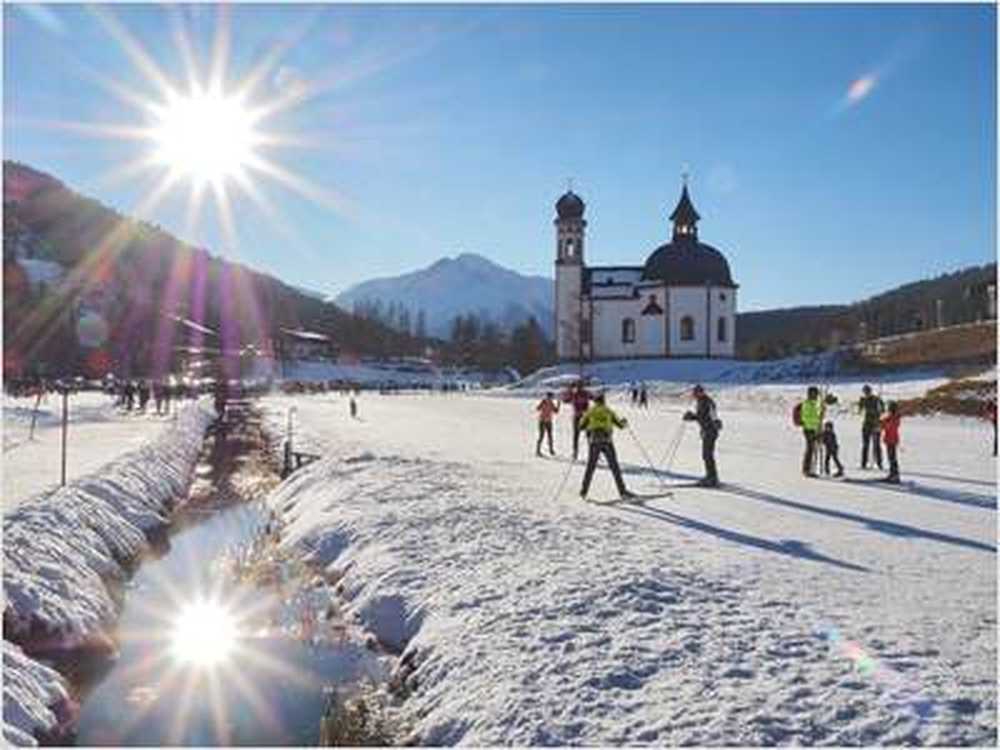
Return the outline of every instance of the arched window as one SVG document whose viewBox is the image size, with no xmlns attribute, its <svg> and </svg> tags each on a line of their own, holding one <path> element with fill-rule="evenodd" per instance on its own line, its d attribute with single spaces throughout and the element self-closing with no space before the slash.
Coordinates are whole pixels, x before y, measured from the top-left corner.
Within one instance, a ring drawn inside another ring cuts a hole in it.
<svg viewBox="0 0 1000 750">
<path fill-rule="evenodd" d="M 622 343 L 634 343 L 636 334 L 635 321 L 631 318 L 624 318 L 622 321 Z"/>
<path fill-rule="evenodd" d="M 691 316 L 684 316 L 680 322 L 680 339 L 683 341 L 691 341 L 695 339 L 694 321 Z"/>
<path fill-rule="evenodd" d="M 567 257 L 572 258 L 574 255 L 574 243 L 572 238 L 568 238 L 565 242 L 565 253 Z"/>
<path fill-rule="evenodd" d="M 717 323 L 717 337 L 719 342 L 725 342 L 727 339 L 727 334 L 726 317 L 719 317 Z"/>
</svg>

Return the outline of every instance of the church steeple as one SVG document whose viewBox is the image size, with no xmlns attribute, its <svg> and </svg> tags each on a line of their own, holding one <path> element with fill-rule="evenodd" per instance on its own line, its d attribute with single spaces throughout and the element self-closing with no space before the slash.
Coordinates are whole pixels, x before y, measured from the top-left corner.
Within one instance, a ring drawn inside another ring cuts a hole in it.
<svg viewBox="0 0 1000 750">
<path fill-rule="evenodd" d="M 697 223 L 701 218 L 695 209 L 689 195 L 687 188 L 687 175 L 685 174 L 682 192 L 679 202 L 669 218 L 674 223 L 673 236 L 674 241 L 681 239 L 690 239 L 697 240 Z"/>
</svg>

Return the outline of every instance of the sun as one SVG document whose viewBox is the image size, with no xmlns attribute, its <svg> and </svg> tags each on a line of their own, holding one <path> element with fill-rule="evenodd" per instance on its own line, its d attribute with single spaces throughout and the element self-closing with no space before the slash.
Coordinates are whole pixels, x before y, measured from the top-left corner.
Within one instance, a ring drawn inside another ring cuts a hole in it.
<svg viewBox="0 0 1000 750">
<path fill-rule="evenodd" d="M 236 648 L 240 634 L 236 616 L 224 606 L 217 602 L 205 600 L 193 603 L 181 611 L 175 623 L 171 634 L 170 645 L 172 655 L 176 661 L 204 667 L 209 667 L 226 661 Z"/>
<path fill-rule="evenodd" d="M 236 96 L 228 96 L 218 91 L 195 91 L 187 95 L 172 94 L 165 104 L 150 106 L 156 121 L 151 133 L 154 146 L 154 160 L 170 169 L 175 175 L 186 177 L 198 184 L 209 183 L 220 184 L 228 178 L 240 178 L 245 168 L 256 159 L 254 148 L 261 137 L 255 131 L 256 117 L 253 111 Z"/>
</svg>

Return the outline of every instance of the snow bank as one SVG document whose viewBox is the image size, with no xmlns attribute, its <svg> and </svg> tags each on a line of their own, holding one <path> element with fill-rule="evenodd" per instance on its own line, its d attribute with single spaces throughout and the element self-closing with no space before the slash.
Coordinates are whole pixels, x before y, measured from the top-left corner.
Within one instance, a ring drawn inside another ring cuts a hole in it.
<svg viewBox="0 0 1000 750">
<path fill-rule="evenodd" d="M 124 577 L 123 566 L 146 548 L 148 535 L 168 524 L 170 509 L 186 488 L 212 414 L 202 403 L 185 407 L 175 424 L 150 443 L 107 464 L 100 471 L 74 481 L 53 493 L 26 502 L 3 517 L 4 636 L 33 652 L 46 652 L 108 646 L 102 631 L 117 615 L 117 605 L 106 581 Z M 39 665 L 12 651 L 8 666 L 8 650 L 5 642 L 5 678 L 20 680 L 23 691 L 31 691 L 33 685 L 44 685 L 47 693 L 32 693 L 43 705 L 54 688 Z M 39 725 L 21 720 L 35 714 L 8 712 L 6 689 L 3 721 L 14 725 L 10 736 L 16 736 L 16 730 L 30 734 Z"/>
<path fill-rule="evenodd" d="M 863 380 L 862 376 L 845 375 L 841 370 L 837 352 L 803 355 L 776 361 L 759 362 L 717 359 L 618 360 L 585 364 L 582 369 L 584 376 L 594 378 L 606 386 L 626 386 L 634 382 L 660 382 L 684 384 L 702 383 L 727 384 L 752 384 L 786 382 L 803 383 L 813 381 Z M 537 391 L 565 386 L 579 376 L 580 368 L 576 364 L 569 363 L 541 369 L 514 385 L 509 389 Z M 915 375 L 913 371 L 892 376 L 887 379 L 918 380 L 942 376 L 940 368 L 928 368 L 923 374 Z"/>
<path fill-rule="evenodd" d="M 3 645 L 3 737 L 6 744 L 13 746 L 34 746 L 38 744 L 36 735 L 53 732 L 65 718 L 70 709 L 71 701 L 61 677 L 56 671 L 26 656 L 18 646 L 4 640 Z"/>
</svg>

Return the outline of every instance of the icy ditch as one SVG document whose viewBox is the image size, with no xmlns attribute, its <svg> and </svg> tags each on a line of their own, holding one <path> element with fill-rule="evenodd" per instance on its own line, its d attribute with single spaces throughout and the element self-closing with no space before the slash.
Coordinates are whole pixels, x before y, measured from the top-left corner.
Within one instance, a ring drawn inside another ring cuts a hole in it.
<svg viewBox="0 0 1000 750">
<path fill-rule="evenodd" d="M 28 657 L 8 640 L 24 648 L 28 653 L 57 654 L 80 650 L 110 651 L 112 647 L 104 633 L 117 616 L 118 604 L 108 582 L 123 582 L 127 565 L 148 548 L 149 540 L 169 523 L 169 512 L 187 488 L 205 430 L 213 416 L 206 406 L 197 403 L 183 410 L 175 424 L 150 443 L 107 464 L 100 471 L 74 481 L 54 493 L 26 502 L 3 517 L 4 551 L 4 735 L 11 743 L 60 730 L 61 716 L 69 710 L 66 695 L 56 673 Z"/>
<path fill-rule="evenodd" d="M 359 681 L 384 679 L 381 659 L 344 628 L 330 602 L 329 584 L 300 567 L 275 558 L 269 551 L 274 528 L 258 502 L 243 502 L 211 512 L 172 535 L 169 554 L 145 563 L 128 585 L 124 609 L 118 625 L 119 657 L 83 700 L 75 741 L 82 746 L 286 745 L 315 746 L 320 734 L 320 721 L 334 691 Z"/>
<path fill-rule="evenodd" d="M 670 513 L 657 508 L 601 513 L 572 506 L 550 507 L 541 496 L 548 488 L 531 488 L 482 466 L 352 449 L 299 470 L 266 500 L 284 521 L 281 549 L 296 554 L 340 584 L 344 612 L 399 655 L 391 682 L 401 719 L 413 727 L 412 741 L 429 745 L 587 745 L 964 744 L 961 724 L 937 718 L 930 700 L 903 678 L 870 679 L 865 662 L 850 662 L 858 646 L 837 635 L 838 618 L 822 624 L 793 598 L 775 598 L 760 579 L 768 574 L 752 564 L 727 572 L 652 533 L 621 520 L 624 513 Z M 284 413 L 271 413 L 270 426 L 278 435 L 284 427 Z M 299 429 L 296 439 L 315 448 L 323 445 Z"/>
</svg>

